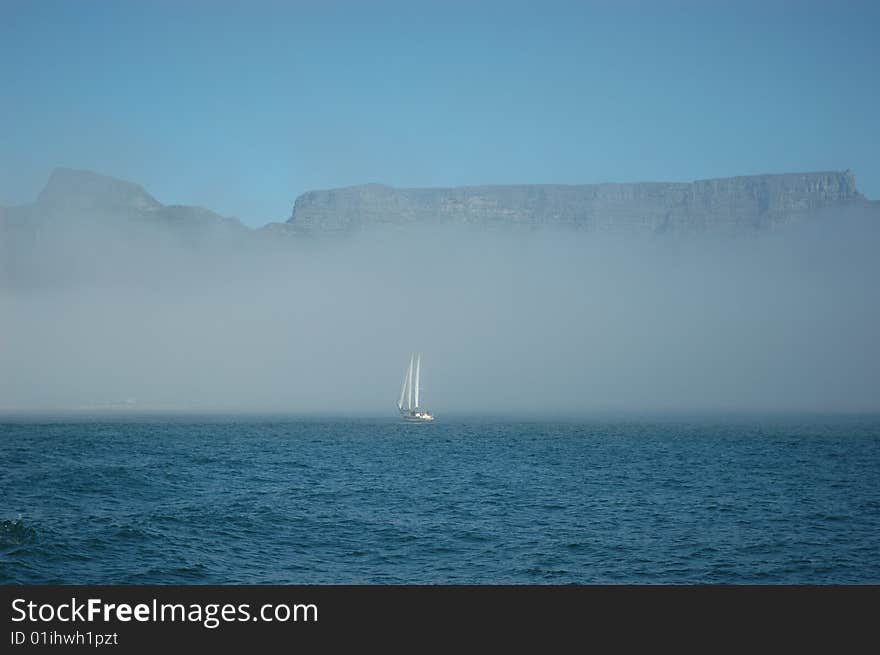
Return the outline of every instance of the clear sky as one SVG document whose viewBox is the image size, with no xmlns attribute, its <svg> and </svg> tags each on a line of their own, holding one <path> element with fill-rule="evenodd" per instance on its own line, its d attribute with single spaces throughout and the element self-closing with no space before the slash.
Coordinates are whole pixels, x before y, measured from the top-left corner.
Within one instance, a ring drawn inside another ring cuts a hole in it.
<svg viewBox="0 0 880 655">
<path fill-rule="evenodd" d="M 861 191 L 874 200 L 880 197 L 880 2 L 743 2 L 457 2 L 339 2 L 51 1 L 0 0 L 0 205 L 33 200 L 55 165 L 85 168 L 139 182 L 162 202 L 204 205 L 254 226 L 289 217 L 294 198 L 305 190 L 377 182 L 403 187 L 506 183 L 584 183 L 656 180 L 676 181 L 770 172 L 853 169 Z"/>
</svg>

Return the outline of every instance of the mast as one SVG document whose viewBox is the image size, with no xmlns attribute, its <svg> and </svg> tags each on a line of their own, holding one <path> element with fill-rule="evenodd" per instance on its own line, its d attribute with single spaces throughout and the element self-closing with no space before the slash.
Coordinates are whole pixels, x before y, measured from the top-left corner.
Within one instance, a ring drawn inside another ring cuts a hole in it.
<svg viewBox="0 0 880 655">
<path fill-rule="evenodd" d="M 420 373 L 420 353 L 418 353 L 416 358 L 415 387 L 414 385 L 415 393 L 415 408 L 419 408 L 420 404 L 419 405 Z"/>
<path fill-rule="evenodd" d="M 399 401 L 398 406 L 399 410 L 403 411 L 403 405 L 407 387 L 407 382 L 409 374 L 409 368 L 405 374 L 402 387 Z"/>
<path fill-rule="evenodd" d="M 414 356 L 411 356 L 411 361 L 408 370 L 407 382 L 408 392 L 408 405 L 407 409 L 412 410 L 413 408 L 413 370 Z"/>
</svg>

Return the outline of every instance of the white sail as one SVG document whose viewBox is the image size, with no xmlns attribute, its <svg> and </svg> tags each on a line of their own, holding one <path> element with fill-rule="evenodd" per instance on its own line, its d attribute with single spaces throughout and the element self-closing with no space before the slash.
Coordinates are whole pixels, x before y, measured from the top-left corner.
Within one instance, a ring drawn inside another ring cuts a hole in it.
<svg viewBox="0 0 880 655">
<path fill-rule="evenodd" d="M 419 398 L 420 380 L 420 353 L 418 353 L 416 358 L 415 381 L 414 389 L 415 397 L 415 403 L 414 408 L 419 408 L 420 406 Z"/>
<path fill-rule="evenodd" d="M 408 370 L 407 384 L 408 388 L 408 402 L 407 409 L 411 410 L 414 408 L 413 401 L 413 372 L 414 356 L 411 356 L 411 361 Z"/>
<path fill-rule="evenodd" d="M 409 365 L 406 371 L 398 403 L 398 409 L 405 422 L 433 422 L 434 418 L 431 412 L 421 407 L 420 381 L 421 373 L 421 353 L 412 353 Z"/>
<path fill-rule="evenodd" d="M 410 375 L 411 369 L 411 364 L 410 367 L 405 374 L 401 391 L 400 398 L 398 404 L 398 408 L 402 411 L 404 404 L 404 400 L 406 396 L 407 386 L 407 382 Z"/>
</svg>

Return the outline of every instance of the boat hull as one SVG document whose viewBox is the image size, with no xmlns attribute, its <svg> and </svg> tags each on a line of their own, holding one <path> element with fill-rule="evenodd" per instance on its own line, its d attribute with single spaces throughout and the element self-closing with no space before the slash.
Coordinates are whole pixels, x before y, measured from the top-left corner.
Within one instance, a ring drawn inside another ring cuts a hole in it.
<svg viewBox="0 0 880 655">
<path fill-rule="evenodd" d="M 428 414 L 429 415 L 421 415 L 417 416 L 413 415 L 403 415 L 402 417 L 405 422 L 412 423 L 431 423 L 434 419 L 432 415 Z"/>
</svg>

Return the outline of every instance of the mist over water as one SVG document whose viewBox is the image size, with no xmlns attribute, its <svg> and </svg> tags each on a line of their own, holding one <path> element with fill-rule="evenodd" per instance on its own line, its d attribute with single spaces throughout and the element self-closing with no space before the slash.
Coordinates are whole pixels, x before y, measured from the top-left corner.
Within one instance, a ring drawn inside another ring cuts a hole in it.
<svg viewBox="0 0 880 655">
<path fill-rule="evenodd" d="M 425 229 L 402 232 L 378 231 L 341 238 L 284 243 L 251 235 L 236 243 L 182 244 L 161 235 L 128 236 L 99 226 L 77 226 L 10 255 L 0 286 L 0 410 L 92 409 L 250 411 L 391 416 L 410 352 L 422 351 L 422 393 L 426 406 L 438 415 L 507 413 L 581 415 L 599 411 L 880 411 L 880 314 L 876 289 L 880 229 L 864 216 L 840 213 L 772 232 L 736 237 L 670 235 L 647 237 L 547 230 L 516 234 L 499 230 Z"/>
</svg>

